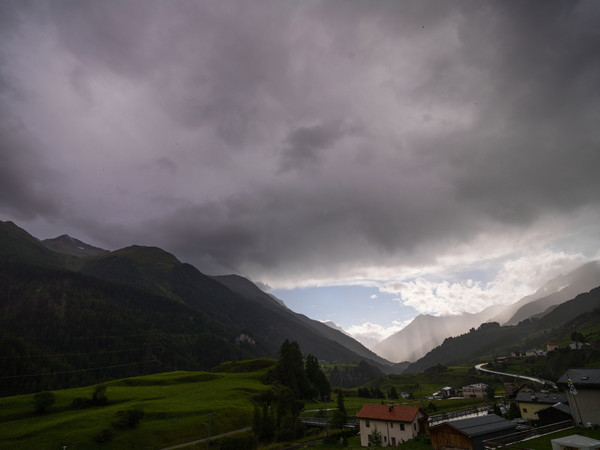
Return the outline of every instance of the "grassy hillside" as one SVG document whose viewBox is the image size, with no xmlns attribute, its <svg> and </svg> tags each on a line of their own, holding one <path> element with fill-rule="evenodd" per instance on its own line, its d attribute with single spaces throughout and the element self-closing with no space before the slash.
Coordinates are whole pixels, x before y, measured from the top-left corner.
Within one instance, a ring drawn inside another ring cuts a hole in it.
<svg viewBox="0 0 600 450">
<path fill-rule="evenodd" d="M 173 372 L 106 382 L 109 404 L 105 406 L 96 406 L 80 410 L 71 408 L 72 400 L 78 397 L 90 397 L 95 386 L 56 391 L 56 403 L 44 414 L 35 413 L 32 404 L 32 395 L 0 398 L 0 448 L 62 449 L 65 444 L 69 450 L 102 448 L 121 449 L 141 448 L 146 449 L 159 448 L 206 437 L 207 429 L 202 423 L 208 423 L 211 414 L 211 436 L 249 426 L 252 420 L 252 397 L 268 388 L 261 380 L 275 361 L 257 360 L 238 370 L 229 365 L 227 373 L 189 372 Z M 111 426 L 117 412 L 131 409 L 142 410 L 145 414 L 136 428 L 116 429 Z M 107 444 L 99 444 L 93 439 L 102 429 L 112 429 L 113 438 Z M 243 371 L 257 366 L 261 369 L 250 372 Z"/>
</svg>

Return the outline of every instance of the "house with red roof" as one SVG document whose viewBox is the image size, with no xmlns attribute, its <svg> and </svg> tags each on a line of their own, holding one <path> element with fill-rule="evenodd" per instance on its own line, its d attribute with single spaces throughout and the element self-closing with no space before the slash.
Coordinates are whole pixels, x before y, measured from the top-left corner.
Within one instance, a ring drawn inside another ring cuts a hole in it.
<svg viewBox="0 0 600 450">
<path fill-rule="evenodd" d="M 371 436 L 375 433 L 381 433 L 381 446 L 396 446 L 426 432 L 427 415 L 418 407 L 374 404 L 365 404 L 356 415 L 359 421 L 361 441 L 361 446 L 369 446 Z"/>
</svg>

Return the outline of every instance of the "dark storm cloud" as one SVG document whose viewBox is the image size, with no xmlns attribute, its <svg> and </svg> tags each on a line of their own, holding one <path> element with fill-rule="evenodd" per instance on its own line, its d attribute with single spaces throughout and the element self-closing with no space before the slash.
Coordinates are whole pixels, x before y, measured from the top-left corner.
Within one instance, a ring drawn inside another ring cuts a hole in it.
<svg viewBox="0 0 600 450">
<path fill-rule="evenodd" d="M 597 2 L 522 1 L 392 2 L 315 1 L 298 3 L 259 1 L 250 2 L 134 1 L 107 2 L 65 1 L 4 4 L 0 69 L 0 82 L 3 131 L 1 177 L 3 210 L 23 217 L 50 216 L 60 209 L 52 199 L 69 197 L 69 211 L 62 211 L 65 223 L 80 224 L 101 244 L 126 245 L 135 241 L 162 246 L 207 271 L 249 271 L 256 275 L 322 273 L 342 274 L 348 266 L 429 262 L 487 230 L 524 230 L 546 216 L 566 217 L 585 208 L 597 210 L 600 184 L 595 172 L 600 165 L 600 109 L 599 6 Z M 52 183 L 52 172 L 62 175 L 64 184 Z M 6 124 L 13 120 L 28 125 L 17 129 Z M 106 225 L 96 215 L 111 218 Z"/>
<path fill-rule="evenodd" d="M 31 143 L 23 136 L 26 132 L 25 126 L 15 119 L 0 111 L 0 210 L 5 214 L 13 215 L 18 219 L 25 220 L 34 218 L 40 215 L 50 218 L 59 213 L 59 205 L 52 193 L 52 189 L 56 182 L 56 175 L 45 168 L 38 161 L 39 155 L 35 146 L 42 143 Z M 0 108 L 4 106 L 0 102 Z"/>
<path fill-rule="evenodd" d="M 320 152 L 324 151 L 344 134 L 340 123 L 335 121 L 325 124 L 321 124 L 305 127 L 299 127 L 291 131 L 285 141 L 285 147 L 282 154 L 283 159 L 281 166 L 283 170 L 291 170 L 297 167 L 303 167 L 309 164 L 318 162 Z"/>
</svg>

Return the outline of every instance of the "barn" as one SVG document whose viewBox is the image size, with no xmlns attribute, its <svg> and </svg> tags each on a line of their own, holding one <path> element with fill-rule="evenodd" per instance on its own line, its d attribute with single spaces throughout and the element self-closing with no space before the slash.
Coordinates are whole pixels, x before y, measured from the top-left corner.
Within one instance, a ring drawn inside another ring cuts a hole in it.
<svg viewBox="0 0 600 450">
<path fill-rule="evenodd" d="M 515 432 L 516 424 L 496 415 L 485 415 L 476 417 L 445 422 L 430 428 L 431 443 L 434 450 L 442 450 L 447 448 L 471 450 L 484 450 L 482 442 L 488 439 L 509 434 Z"/>
</svg>

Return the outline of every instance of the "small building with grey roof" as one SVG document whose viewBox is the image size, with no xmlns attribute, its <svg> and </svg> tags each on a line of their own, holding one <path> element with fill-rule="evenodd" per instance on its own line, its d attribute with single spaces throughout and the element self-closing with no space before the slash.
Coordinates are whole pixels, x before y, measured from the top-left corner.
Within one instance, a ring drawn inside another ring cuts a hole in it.
<svg viewBox="0 0 600 450">
<path fill-rule="evenodd" d="M 431 443 L 434 450 L 440 450 L 446 448 L 456 448 L 478 450 L 484 450 L 483 441 L 501 436 L 507 435 L 515 432 L 517 424 L 496 415 L 489 415 L 445 422 L 430 428 Z"/>
</svg>

